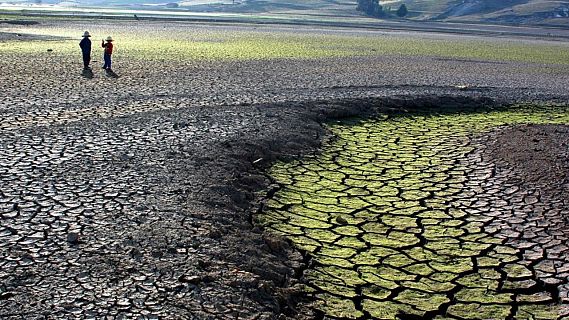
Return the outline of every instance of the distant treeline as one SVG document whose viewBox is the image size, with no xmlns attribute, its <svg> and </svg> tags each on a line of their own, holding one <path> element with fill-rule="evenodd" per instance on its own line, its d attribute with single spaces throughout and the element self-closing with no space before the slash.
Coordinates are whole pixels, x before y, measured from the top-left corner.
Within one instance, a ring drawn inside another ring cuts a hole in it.
<svg viewBox="0 0 569 320">
<path fill-rule="evenodd" d="M 379 4 L 379 0 L 358 0 L 357 10 L 365 13 L 368 15 L 376 17 L 388 17 L 392 15 L 391 7 L 384 9 L 382 5 Z M 408 10 L 405 4 L 401 4 L 399 8 L 395 13 L 398 17 L 406 17 Z"/>
</svg>

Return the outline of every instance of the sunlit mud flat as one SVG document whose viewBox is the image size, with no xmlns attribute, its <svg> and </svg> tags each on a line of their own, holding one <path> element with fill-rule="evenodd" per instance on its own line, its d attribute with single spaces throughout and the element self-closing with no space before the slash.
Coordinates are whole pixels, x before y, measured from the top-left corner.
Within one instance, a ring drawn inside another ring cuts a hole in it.
<svg viewBox="0 0 569 320">
<path fill-rule="evenodd" d="M 506 179 L 509 172 L 497 174 L 492 163 L 483 158 L 486 133 L 505 125 L 532 123 L 569 124 L 569 111 L 561 109 L 520 107 L 508 110 L 476 112 L 392 114 L 373 119 L 328 125 L 334 137 L 325 144 L 321 154 L 289 163 L 278 163 L 269 172 L 280 188 L 267 202 L 264 213 L 256 219 L 270 231 L 285 236 L 313 259 L 304 275 L 309 295 L 314 297 L 314 307 L 322 317 L 354 319 L 407 319 L 410 315 L 430 319 L 559 319 L 569 315 L 569 308 L 560 302 L 566 294 L 569 263 L 564 248 L 567 238 L 560 226 L 567 209 L 558 203 L 543 203 L 539 195 L 520 188 Z"/>
</svg>

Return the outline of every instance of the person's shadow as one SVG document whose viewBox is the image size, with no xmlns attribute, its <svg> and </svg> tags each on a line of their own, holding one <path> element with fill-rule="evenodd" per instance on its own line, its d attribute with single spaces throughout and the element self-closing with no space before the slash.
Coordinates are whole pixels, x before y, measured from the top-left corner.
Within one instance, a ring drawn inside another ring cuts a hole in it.
<svg viewBox="0 0 569 320">
<path fill-rule="evenodd" d="M 87 69 L 83 69 L 82 73 L 80 74 L 84 77 L 90 79 L 92 79 L 94 75 L 92 70 L 89 68 L 85 68 Z"/>
<path fill-rule="evenodd" d="M 113 78 L 117 78 L 119 77 L 114 71 L 110 69 L 106 69 L 105 72 L 106 76 L 109 77 Z"/>
</svg>

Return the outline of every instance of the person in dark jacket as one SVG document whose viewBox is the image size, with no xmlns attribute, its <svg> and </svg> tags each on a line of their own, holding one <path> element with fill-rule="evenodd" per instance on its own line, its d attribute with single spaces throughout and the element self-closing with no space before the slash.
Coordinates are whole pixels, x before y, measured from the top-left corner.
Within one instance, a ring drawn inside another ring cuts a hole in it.
<svg viewBox="0 0 569 320">
<path fill-rule="evenodd" d="M 82 39 L 79 44 L 80 48 L 81 48 L 83 57 L 84 69 L 90 69 L 89 66 L 91 59 L 91 40 L 89 39 L 90 35 L 88 31 L 85 31 Z"/>
<path fill-rule="evenodd" d="M 103 69 L 110 71 L 112 71 L 111 66 L 112 60 L 111 62 L 111 57 L 113 50 L 113 40 L 111 36 L 106 37 L 106 44 L 104 39 L 103 41 L 102 39 L 102 46 L 104 49 L 104 64 Z"/>
</svg>

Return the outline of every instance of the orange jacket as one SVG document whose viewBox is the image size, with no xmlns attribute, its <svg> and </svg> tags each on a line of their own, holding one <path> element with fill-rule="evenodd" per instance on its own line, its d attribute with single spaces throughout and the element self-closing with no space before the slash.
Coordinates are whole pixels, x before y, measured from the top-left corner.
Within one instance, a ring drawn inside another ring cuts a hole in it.
<svg viewBox="0 0 569 320">
<path fill-rule="evenodd" d="M 103 40 L 102 45 L 102 47 L 105 48 L 104 53 L 107 54 L 111 55 L 113 50 L 113 46 L 112 42 L 107 42 L 106 44 Z"/>
</svg>

